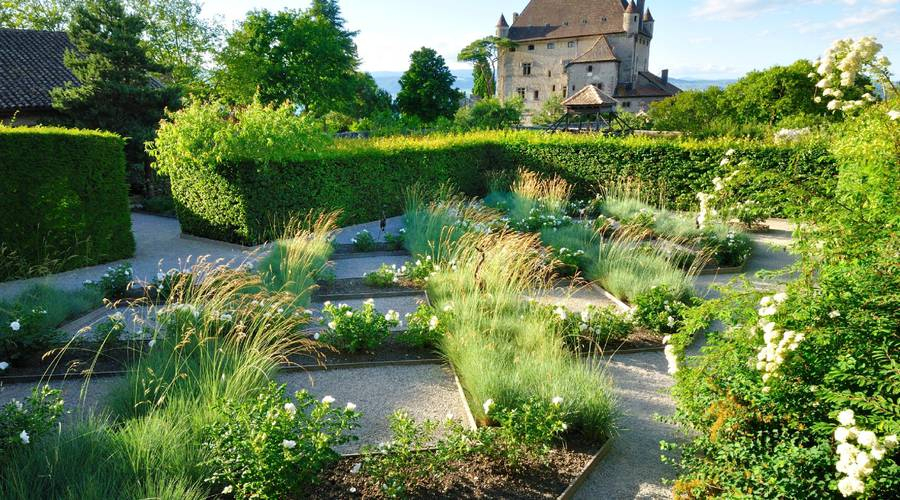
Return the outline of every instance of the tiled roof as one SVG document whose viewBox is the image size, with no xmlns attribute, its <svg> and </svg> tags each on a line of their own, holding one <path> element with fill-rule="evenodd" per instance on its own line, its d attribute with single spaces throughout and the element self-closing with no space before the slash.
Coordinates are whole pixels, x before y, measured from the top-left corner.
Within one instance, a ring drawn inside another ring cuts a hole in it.
<svg viewBox="0 0 900 500">
<path fill-rule="evenodd" d="M 509 27 L 509 26 L 505 17 L 502 13 L 501 16 L 498 22 L 497 27 L 500 28 L 505 28 Z"/>
<path fill-rule="evenodd" d="M 561 105 L 568 107 L 586 107 L 608 105 L 613 105 L 618 102 L 613 98 L 599 90 L 595 85 L 587 85 L 579 91 L 563 101 Z"/>
<path fill-rule="evenodd" d="M 637 83 L 630 87 L 624 83 L 618 85 L 614 94 L 616 98 L 639 97 L 670 97 L 682 91 L 679 88 L 667 82 L 664 83 L 661 78 L 651 73 L 642 71 L 638 73 Z"/>
<path fill-rule="evenodd" d="M 68 82 L 78 84 L 77 80 L 62 61 L 66 49 L 73 48 L 65 32 L 9 29 L 0 29 L 0 112 L 9 112 L 21 110 L 50 109 L 52 105 L 49 93 L 52 88 L 63 86 Z"/>
<path fill-rule="evenodd" d="M 654 19 L 651 13 L 649 8 L 648 8 L 645 13 L 643 19 L 644 22 L 654 22 Z"/>
<path fill-rule="evenodd" d="M 619 33 L 623 32 L 623 17 L 626 5 L 620 0 L 531 0 L 519 17 L 515 20 L 510 28 L 508 36 L 510 40 L 519 41 L 589 36 L 593 35 Z"/>
<path fill-rule="evenodd" d="M 580 63 L 620 61 L 605 36 L 601 36 L 589 50 L 572 60 L 570 64 Z"/>
</svg>

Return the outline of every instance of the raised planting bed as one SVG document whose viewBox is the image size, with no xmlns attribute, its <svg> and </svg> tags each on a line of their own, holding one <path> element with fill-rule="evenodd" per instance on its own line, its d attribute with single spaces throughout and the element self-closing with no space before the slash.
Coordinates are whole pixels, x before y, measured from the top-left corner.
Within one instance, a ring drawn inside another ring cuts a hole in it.
<svg viewBox="0 0 900 500">
<path fill-rule="evenodd" d="M 382 242 L 376 242 L 371 251 L 360 252 L 355 245 L 349 244 L 333 244 L 333 250 L 332 258 L 337 259 L 343 259 L 364 256 L 385 256 L 408 255 L 406 251 L 398 248 L 394 245 Z"/>
<path fill-rule="evenodd" d="M 355 353 L 343 352 L 322 344 L 320 355 L 301 355 L 289 357 L 290 362 L 303 369 L 309 370 L 318 369 L 327 369 L 347 367 L 374 366 L 393 363 L 400 364 L 418 364 L 443 363 L 442 359 L 433 349 L 412 347 L 402 344 L 392 337 L 373 351 L 361 351 Z"/>
<path fill-rule="evenodd" d="M 409 295 L 420 295 L 422 291 L 408 282 L 401 282 L 388 287 L 378 287 L 367 285 L 363 278 L 344 278 L 331 281 L 320 281 L 313 295 L 313 301 L 317 302 L 347 300 L 365 298 L 391 297 Z"/>
<path fill-rule="evenodd" d="M 82 378 L 89 372 L 92 377 L 122 374 L 129 363 L 137 360 L 139 352 L 134 346 L 123 342 L 111 342 L 104 345 L 97 343 L 79 343 L 64 349 L 60 348 L 46 353 L 33 353 L 19 358 L 10 363 L 9 368 L 0 373 L 0 384 L 9 384 L 68 378 Z"/>
<path fill-rule="evenodd" d="M 466 460 L 449 464 L 443 474 L 430 476 L 405 493 L 403 498 L 422 499 L 470 498 L 503 499 L 570 498 L 583 480 L 598 463 L 597 456 L 603 454 L 604 445 L 585 439 L 572 438 L 568 442 L 553 449 L 548 455 L 545 462 L 526 462 L 518 469 L 511 469 L 483 455 L 475 455 Z M 363 459 L 357 455 L 343 458 L 323 474 L 318 485 L 305 495 L 313 499 L 373 498 L 385 498 L 377 482 L 359 473 L 354 472 Z"/>
</svg>

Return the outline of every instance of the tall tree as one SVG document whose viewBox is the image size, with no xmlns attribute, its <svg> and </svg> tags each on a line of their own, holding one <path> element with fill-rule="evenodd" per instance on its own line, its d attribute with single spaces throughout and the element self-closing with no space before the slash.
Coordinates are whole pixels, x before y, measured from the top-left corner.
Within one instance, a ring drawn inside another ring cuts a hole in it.
<svg viewBox="0 0 900 500">
<path fill-rule="evenodd" d="M 457 59 L 461 62 L 469 62 L 474 64 L 473 75 L 477 81 L 482 80 L 485 94 L 475 94 L 483 97 L 493 97 L 496 92 L 496 86 L 494 76 L 497 72 L 496 66 L 499 58 L 499 54 L 502 49 L 516 45 L 507 39 L 494 36 L 489 36 L 474 41 L 460 51 Z"/>
<path fill-rule="evenodd" d="M 155 129 L 167 108 L 178 105 L 178 89 L 164 87 L 150 77 L 150 73 L 164 71 L 162 67 L 152 62 L 141 45 L 141 37 L 145 24 L 140 17 L 126 13 L 122 0 L 86 0 L 75 8 L 69 28 L 69 36 L 76 49 L 65 53 L 64 62 L 81 84 L 75 85 L 69 84 L 51 91 L 54 108 L 61 112 L 67 124 L 116 132 L 126 138 L 126 155 L 130 163 L 148 165 L 143 143 L 153 138 Z"/>
<path fill-rule="evenodd" d="M 427 122 L 432 122 L 439 117 L 452 118 L 459 107 L 459 101 L 463 94 L 453 87 L 455 78 L 447 66 L 445 60 L 435 50 L 423 47 L 411 54 L 411 62 L 410 67 L 402 76 L 400 80 L 401 89 L 397 97 L 397 105 L 400 111 L 408 115 L 416 116 Z"/>
<path fill-rule="evenodd" d="M 201 4 L 194 0 L 128 0 L 128 6 L 134 14 L 142 18 L 146 24 L 143 36 L 143 44 L 149 58 L 156 63 L 166 67 L 167 73 L 160 76 L 167 84 L 176 84 L 182 87 L 186 93 L 203 94 L 208 93 L 204 64 L 215 50 L 224 33 L 221 24 L 214 20 L 204 19 L 201 15 Z"/>
<path fill-rule="evenodd" d="M 473 70 L 473 76 L 474 84 L 472 94 L 482 98 L 489 98 L 494 96 L 495 92 L 495 85 L 493 72 L 490 65 L 487 61 L 483 60 L 475 63 Z"/>
<path fill-rule="evenodd" d="M 11 28 L 45 30 L 57 31 L 65 29 L 67 25 L 76 0 L 0 0 L 0 28 Z"/>
<path fill-rule="evenodd" d="M 317 114 L 322 114 L 337 109 L 354 89 L 358 59 L 354 39 L 355 33 L 345 29 L 336 1 L 318 0 L 307 11 L 287 10 L 274 14 L 264 10 L 251 12 L 238 29 L 228 38 L 227 45 L 217 58 L 220 68 L 213 77 L 217 91 L 226 99 L 233 102 L 249 102 L 257 96 L 264 103 L 277 103 L 291 101 Z"/>
</svg>

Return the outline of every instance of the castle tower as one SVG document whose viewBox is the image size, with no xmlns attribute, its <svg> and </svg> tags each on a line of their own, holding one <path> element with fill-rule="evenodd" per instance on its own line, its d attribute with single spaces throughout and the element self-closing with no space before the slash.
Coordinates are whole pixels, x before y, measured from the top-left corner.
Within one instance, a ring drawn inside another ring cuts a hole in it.
<svg viewBox="0 0 900 500">
<path fill-rule="evenodd" d="M 509 25 L 506 20 L 504 15 L 502 13 L 501 16 L 496 27 L 496 36 L 502 38 L 507 38 L 509 30 Z"/>
<path fill-rule="evenodd" d="M 637 6 L 633 0 L 630 0 L 623 16 L 623 28 L 629 36 L 633 36 L 637 34 L 640 24 L 640 14 Z"/>
<path fill-rule="evenodd" d="M 643 20 L 644 31 L 652 38 L 653 34 L 654 19 L 649 9 L 647 9 L 644 15 Z"/>
</svg>

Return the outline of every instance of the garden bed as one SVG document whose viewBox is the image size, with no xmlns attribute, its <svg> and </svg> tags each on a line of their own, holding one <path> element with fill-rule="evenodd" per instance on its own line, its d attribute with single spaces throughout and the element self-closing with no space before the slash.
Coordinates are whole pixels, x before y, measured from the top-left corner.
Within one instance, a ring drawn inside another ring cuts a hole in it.
<svg viewBox="0 0 900 500">
<path fill-rule="evenodd" d="M 324 345 L 319 355 L 300 355 L 290 357 L 290 361 L 305 369 L 311 369 L 320 368 L 324 369 L 346 367 L 347 365 L 356 366 L 374 365 L 396 363 L 405 363 L 409 364 L 422 363 L 442 363 L 441 358 L 433 349 L 409 347 L 393 339 L 390 339 L 374 350 L 353 353 L 337 351 Z"/>
<path fill-rule="evenodd" d="M 475 456 L 467 460 L 451 465 L 443 475 L 435 475 L 417 484 L 415 488 L 405 493 L 405 498 L 424 499 L 462 498 L 517 499 L 556 498 L 560 496 L 585 473 L 596 455 L 602 448 L 602 443 L 572 438 L 564 445 L 556 447 L 546 456 L 546 463 L 536 462 L 525 463 L 519 470 L 510 469 L 484 456 Z M 359 497 L 366 498 L 384 498 L 377 483 L 368 479 L 363 475 L 353 473 L 355 465 L 361 462 L 360 457 L 345 457 L 324 473 L 318 485 L 311 491 L 304 494 L 304 498 L 321 499 L 331 499 Z"/>
<path fill-rule="evenodd" d="M 421 294 L 421 290 L 408 283 L 400 282 L 388 287 L 379 287 L 367 285 L 363 278 L 345 278 L 326 282 L 319 282 L 313 297 L 313 301 L 338 300 L 347 300 L 355 298 L 385 297 Z"/>
<path fill-rule="evenodd" d="M 387 256 L 395 256 L 408 255 L 407 251 L 397 248 L 396 244 L 380 242 L 375 242 L 371 251 L 360 252 L 354 244 L 333 244 L 334 250 L 332 256 L 335 259 L 342 259 L 358 257 Z"/>
<path fill-rule="evenodd" d="M 45 379 L 77 378 L 83 376 L 89 369 L 92 376 L 121 373 L 128 364 L 136 360 L 139 353 L 133 346 L 118 342 L 113 344 L 81 343 L 62 350 L 57 361 L 56 353 L 49 355 L 38 352 L 33 352 L 15 360 L 0 376 L 0 384 L 7 384 L 38 381 Z M 102 355 L 97 355 L 102 349 Z"/>
</svg>

